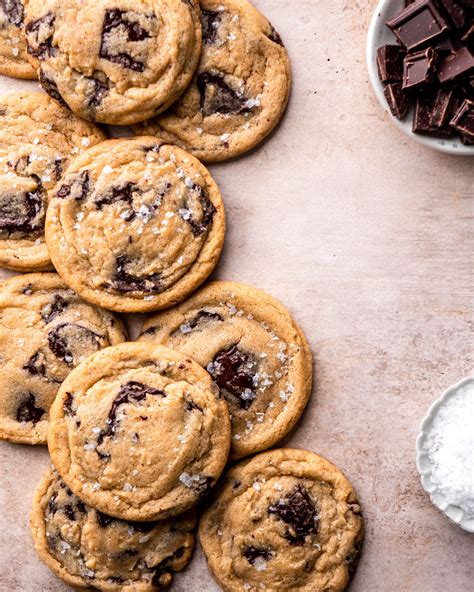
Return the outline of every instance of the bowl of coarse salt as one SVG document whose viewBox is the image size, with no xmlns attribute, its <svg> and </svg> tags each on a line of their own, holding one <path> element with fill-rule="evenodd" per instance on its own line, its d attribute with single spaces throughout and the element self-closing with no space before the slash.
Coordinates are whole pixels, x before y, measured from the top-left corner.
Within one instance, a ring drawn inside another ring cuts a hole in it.
<svg viewBox="0 0 474 592">
<path fill-rule="evenodd" d="M 421 431 L 416 440 L 416 463 L 424 489 L 429 493 L 432 503 L 438 508 L 452 521 L 468 532 L 474 533 L 474 377 L 468 377 L 448 388 L 430 408 L 421 425 Z"/>
</svg>

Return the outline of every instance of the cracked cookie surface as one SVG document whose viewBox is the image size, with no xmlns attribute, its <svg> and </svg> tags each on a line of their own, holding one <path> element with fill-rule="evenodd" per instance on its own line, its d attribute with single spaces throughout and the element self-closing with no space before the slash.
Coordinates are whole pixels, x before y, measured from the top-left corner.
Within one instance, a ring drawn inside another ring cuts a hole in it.
<svg viewBox="0 0 474 592">
<path fill-rule="evenodd" d="M 75 494 L 94 507 L 115 517 L 132 520 L 155 520 L 177 515 L 195 505 L 213 486 L 225 466 L 230 444 L 230 422 L 226 405 L 208 374 L 197 364 L 184 355 L 159 345 L 135 343 L 125 343 L 96 353 L 72 372 L 63 384 L 52 407 L 48 443 L 52 461 L 61 476 Z"/>
<path fill-rule="evenodd" d="M 201 58 L 196 74 L 187 90 L 166 112 L 151 120 L 135 127 L 137 133 L 152 134 L 183 147 L 203 161 L 218 161 L 228 159 L 251 149 L 266 137 L 279 121 L 286 107 L 290 91 L 291 75 L 287 52 L 279 35 L 265 17 L 258 12 L 247 0 L 202 0 L 201 12 L 203 45 Z"/>
<path fill-rule="evenodd" d="M 116 519 L 85 504 L 72 493 L 56 471 L 48 470 L 38 486 L 33 503 L 30 522 L 36 550 L 39 556 L 58 577 L 72 586 L 115 592 L 155 592 L 171 584 L 174 573 L 183 569 L 191 559 L 194 547 L 196 518 L 192 511 L 171 521 L 147 522 L 133 522 Z"/>
<path fill-rule="evenodd" d="M 170 145 L 160 145 L 155 138 L 144 137 L 109 141 L 91 149 L 77 159 L 64 175 L 47 209 L 46 238 L 53 263 L 65 281 L 87 300 L 104 307 L 123 312 L 144 312 L 169 306 L 182 300 L 208 276 L 217 262 L 223 243 L 225 228 L 224 210 L 219 190 L 206 169 L 199 161 L 181 149 Z"/>
<path fill-rule="evenodd" d="M 21 271 L 38 271 L 51 266 L 44 238 L 44 223 L 49 193 L 71 161 L 87 147 L 92 146 L 104 140 L 105 136 L 97 126 L 81 120 L 68 110 L 62 107 L 42 92 L 25 92 L 0 96 L 0 266 Z"/>
<path fill-rule="evenodd" d="M 38 69 L 39 79 L 45 90 L 80 116 L 91 121 L 125 125 L 141 121 L 166 109 L 186 88 L 197 66 L 201 48 L 201 29 L 198 0 L 144 0 L 137 2 L 118 0 L 97 3 L 91 0 L 29 0 L 26 10 L 25 31 L 30 59 Z"/>
<path fill-rule="evenodd" d="M 232 457 L 237 458 L 268 448 L 283 438 L 295 424 L 303 411 L 311 391 L 312 379 L 312 358 L 306 339 L 286 309 L 269 295 L 252 287 L 230 282 L 211 282 L 178 306 L 147 319 L 142 328 L 139 341 L 160 343 L 184 353 L 201 364 L 210 374 L 219 387 L 228 405 L 232 424 Z"/>
<path fill-rule="evenodd" d="M 16 442 L 35 444 L 45 443 L 51 405 L 61 384 L 72 369 L 88 356 L 100 349 L 124 341 L 126 337 L 121 322 L 112 314 L 87 303 L 64 284 L 56 273 L 37 273 L 14 277 L 0 284 L 0 438 Z"/>
<path fill-rule="evenodd" d="M 234 467 L 224 477 L 212 503 L 202 516 L 199 527 L 199 537 L 211 571 L 223 590 L 227 592 L 247 591 L 288 592 L 295 590 L 303 592 L 339 592 L 344 590 L 356 566 L 363 535 L 363 523 L 360 506 L 353 488 L 341 472 L 323 457 L 308 451 L 291 449 L 276 449 L 259 455 Z"/>
<path fill-rule="evenodd" d="M 18 78 L 35 79 L 36 75 L 35 69 L 31 66 L 27 58 L 27 49 L 23 31 L 24 15 L 24 4 L 23 0 L 0 0 L 0 73 Z"/>
</svg>

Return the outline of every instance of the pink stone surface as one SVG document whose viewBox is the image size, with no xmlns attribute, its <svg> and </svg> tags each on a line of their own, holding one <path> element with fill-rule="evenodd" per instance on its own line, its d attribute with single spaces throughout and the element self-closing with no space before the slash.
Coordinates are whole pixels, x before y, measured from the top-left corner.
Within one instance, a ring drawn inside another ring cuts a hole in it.
<svg viewBox="0 0 474 592">
<path fill-rule="evenodd" d="M 255 4 L 270 18 L 289 48 L 295 81 L 288 112 L 277 132 L 249 156 L 209 167 L 221 187 L 227 210 L 229 227 L 223 256 L 213 277 L 251 283 L 278 297 L 292 311 L 306 333 L 314 353 L 316 378 L 313 396 L 304 418 L 284 445 L 310 449 L 328 457 L 342 469 L 358 490 L 366 519 L 367 537 L 358 571 L 350 587 L 350 592 L 468 592 L 474 588 L 474 538 L 451 523 L 433 507 L 422 489 L 416 469 L 414 447 L 420 421 L 431 403 L 447 387 L 472 369 L 472 203 L 474 180 L 473 159 L 439 154 L 415 143 L 392 125 L 374 97 L 368 81 L 364 56 L 366 32 L 375 0 L 255 0 Z M 48 463 L 47 449 L 1 443 L 0 531 L 0 590 L 7 592 L 57 592 L 71 589 L 55 578 L 35 556 L 28 528 L 28 514 L 34 487 Z M 188 570 L 175 578 L 174 591 L 217 591 L 199 548 Z M 1 93 L 36 85 L 0 77 Z"/>
</svg>

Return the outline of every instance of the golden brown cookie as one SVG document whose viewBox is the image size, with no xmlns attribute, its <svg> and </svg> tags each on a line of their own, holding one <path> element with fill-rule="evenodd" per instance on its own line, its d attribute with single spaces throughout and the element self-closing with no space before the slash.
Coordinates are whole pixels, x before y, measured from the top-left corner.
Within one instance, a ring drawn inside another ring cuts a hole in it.
<svg viewBox="0 0 474 592">
<path fill-rule="evenodd" d="M 199 17 L 199 2 L 195 0 L 154 0 L 99 2 L 91 0 L 29 0 L 26 6 L 25 30 L 29 56 L 38 71 L 41 84 L 51 96 L 85 119 L 106 123 L 126 125 L 140 121 L 159 113 L 168 107 L 186 88 L 198 64 L 201 47 L 201 27 Z"/>
<path fill-rule="evenodd" d="M 24 4 L 23 0 L 2 0 L 0 3 L 0 74 L 3 74 L 19 78 L 33 79 L 37 78 L 35 69 L 31 66 L 27 58 L 27 48 L 23 30 L 24 12 Z"/>
<path fill-rule="evenodd" d="M 152 134 L 183 147 L 203 161 L 221 161 L 248 151 L 264 139 L 278 123 L 287 105 L 291 84 L 291 71 L 287 52 L 279 35 L 265 17 L 261 14 L 246 0 L 201 0 L 202 11 L 203 49 L 197 72 L 187 90 L 168 110 L 157 117 L 136 127 L 137 133 Z"/>
<path fill-rule="evenodd" d="M 37 273 L 13 277 L 0 285 L 0 438 L 22 443 L 37 444 L 45 443 L 51 404 L 61 384 L 72 369 L 88 356 L 102 348 L 125 341 L 126 337 L 121 321 L 109 312 L 91 305 L 80 298 L 64 284 L 56 273 Z"/>
<path fill-rule="evenodd" d="M 194 546 L 194 530 L 196 521 L 194 513 L 187 513 L 171 521 L 147 522 L 132 522 L 115 519 L 83 503 L 67 486 L 56 471 L 48 470 L 38 486 L 33 503 L 30 522 L 36 550 L 39 556 L 52 571 L 65 582 L 77 588 L 101 590 L 111 592 L 155 592 L 171 584 L 174 572 L 181 571 L 190 561 Z"/>
<path fill-rule="evenodd" d="M 225 465 L 230 445 L 230 422 L 226 405 L 206 372 L 197 364 L 184 355 L 159 345 L 138 343 L 125 343 L 99 352 L 86 360 L 64 382 L 52 407 L 48 443 L 52 461 L 61 476 L 76 495 L 99 510 L 122 519 L 144 521 L 162 519 L 178 515 L 194 505 L 209 491 L 220 475 Z"/>
<path fill-rule="evenodd" d="M 207 170 L 198 160 L 179 148 L 158 143 L 155 137 L 138 137 L 104 142 L 78 157 L 65 173 L 50 202 L 46 224 L 46 238 L 52 261 L 64 281 L 90 302 L 121 312 L 143 312 L 160 309 L 179 302 L 208 277 L 217 262 L 222 247 L 225 230 L 224 210 L 219 190 Z"/>
<path fill-rule="evenodd" d="M 44 238 L 44 224 L 49 194 L 71 161 L 85 149 L 105 139 L 105 135 L 97 126 L 81 120 L 43 93 L 37 92 L 24 92 L 0 96 L 0 266 L 20 271 L 37 271 L 52 268 Z"/>
<path fill-rule="evenodd" d="M 202 517 L 199 527 L 199 537 L 211 571 L 225 592 L 256 592 L 262 590 L 269 592 L 340 592 L 344 590 L 356 565 L 363 536 L 363 522 L 356 494 L 344 475 L 332 464 L 317 454 L 303 450 L 277 449 L 259 455 L 234 467 L 225 475 L 214 500 Z"/>
<path fill-rule="evenodd" d="M 178 306 L 147 319 L 142 329 L 139 341 L 160 343 L 189 355 L 206 369 L 219 387 L 229 407 L 233 432 L 231 455 L 235 459 L 273 446 L 288 433 L 302 414 L 311 391 L 312 381 L 312 358 L 306 339 L 286 309 L 268 294 L 249 286 L 231 282 L 214 282 L 207 285 Z"/>
</svg>

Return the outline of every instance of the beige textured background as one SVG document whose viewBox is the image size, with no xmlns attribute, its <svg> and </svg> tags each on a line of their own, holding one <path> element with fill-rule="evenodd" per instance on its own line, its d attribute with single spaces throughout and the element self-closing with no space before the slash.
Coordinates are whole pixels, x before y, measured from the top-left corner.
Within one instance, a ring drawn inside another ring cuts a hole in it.
<svg viewBox="0 0 474 592">
<path fill-rule="evenodd" d="M 364 57 L 366 31 L 375 0 L 254 0 L 281 33 L 291 55 L 294 74 L 293 94 L 284 122 L 270 140 L 247 157 L 210 167 L 222 190 L 228 213 L 229 229 L 224 254 L 214 277 L 251 283 L 272 293 L 286 304 L 305 330 L 315 355 L 316 385 L 308 411 L 287 444 L 320 452 L 338 465 L 356 486 L 365 512 L 367 533 L 363 556 L 350 592 L 469 592 L 474 582 L 474 536 L 463 532 L 437 512 L 422 491 L 414 462 L 414 443 L 421 417 L 442 390 L 471 370 L 472 234 L 473 159 L 438 154 L 416 144 L 391 125 L 374 98 L 368 82 Z M 36 559 L 26 524 L 33 488 L 48 462 L 46 449 L 1 444 L 1 476 L 0 591 L 5 592 L 52 592 L 68 590 Z M 175 579 L 175 591 L 217 591 L 199 549 L 190 567 Z M 29 86 L 11 79 L 0 78 L 1 92 Z"/>
</svg>

